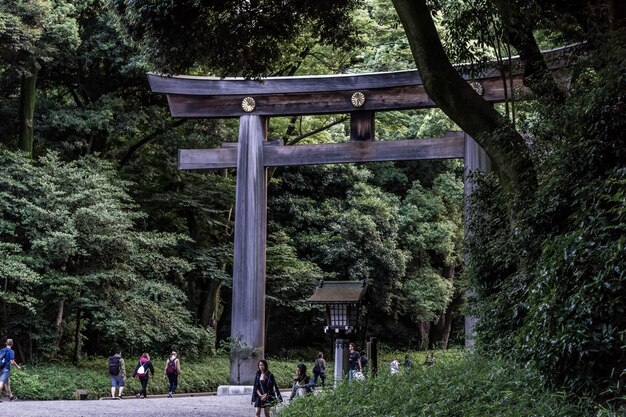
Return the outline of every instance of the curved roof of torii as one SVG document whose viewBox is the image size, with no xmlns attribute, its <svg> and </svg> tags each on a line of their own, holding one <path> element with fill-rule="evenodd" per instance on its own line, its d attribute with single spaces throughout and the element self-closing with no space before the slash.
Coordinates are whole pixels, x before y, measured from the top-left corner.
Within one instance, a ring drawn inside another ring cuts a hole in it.
<svg viewBox="0 0 626 417">
<path fill-rule="evenodd" d="M 275 115 L 345 113 L 362 110 L 383 111 L 416 108 L 434 107 L 434 103 L 425 93 L 421 78 L 416 70 L 390 72 L 312 76 L 274 77 L 258 80 L 193 76 L 171 76 L 148 73 L 148 79 L 153 92 L 167 94 L 172 116 L 190 118 L 236 117 L 248 114 L 242 107 L 242 99 L 252 96 L 255 104 L 254 115 Z M 500 102 L 512 97 L 508 87 L 503 84 L 501 74 L 495 63 L 483 65 L 478 75 L 470 76 L 470 65 L 457 65 L 458 70 L 488 101 Z M 567 66 L 577 52 L 577 45 L 545 51 L 544 56 L 549 69 L 557 69 Z M 514 74 L 507 83 L 512 81 L 515 95 L 527 93 L 522 83 L 522 70 L 518 56 L 511 59 Z M 365 95 L 365 102 L 362 107 L 354 108 L 350 99 L 356 91 Z"/>
</svg>

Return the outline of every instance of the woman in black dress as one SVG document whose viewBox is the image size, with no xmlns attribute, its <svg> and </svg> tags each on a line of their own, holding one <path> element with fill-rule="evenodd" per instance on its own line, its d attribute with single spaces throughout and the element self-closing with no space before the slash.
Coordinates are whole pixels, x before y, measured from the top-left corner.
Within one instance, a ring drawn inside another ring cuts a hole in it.
<svg viewBox="0 0 626 417">
<path fill-rule="evenodd" d="M 282 402 L 283 400 L 280 392 L 273 375 L 270 371 L 266 360 L 263 359 L 259 361 L 258 366 L 259 370 L 257 372 L 253 388 L 252 401 L 255 407 L 255 417 L 261 417 L 261 409 L 263 409 L 265 413 L 265 417 L 269 417 L 270 407 L 274 405 L 278 401 Z"/>
</svg>

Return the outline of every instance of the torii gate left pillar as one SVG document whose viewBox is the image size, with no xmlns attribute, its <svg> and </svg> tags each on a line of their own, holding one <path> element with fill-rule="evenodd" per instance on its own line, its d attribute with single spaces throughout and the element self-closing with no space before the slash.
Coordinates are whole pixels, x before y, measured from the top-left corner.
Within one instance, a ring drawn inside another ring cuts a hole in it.
<svg viewBox="0 0 626 417">
<path fill-rule="evenodd" d="M 243 115 L 240 119 L 237 165 L 234 250 L 231 327 L 240 333 L 230 335 L 233 339 L 246 345 L 247 349 L 231 349 L 230 384 L 253 384 L 254 374 L 249 371 L 257 368 L 255 364 L 264 356 L 265 324 L 266 243 L 267 207 L 267 169 L 263 163 L 263 144 L 267 136 L 267 119 L 261 116 L 251 115 Z"/>
</svg>

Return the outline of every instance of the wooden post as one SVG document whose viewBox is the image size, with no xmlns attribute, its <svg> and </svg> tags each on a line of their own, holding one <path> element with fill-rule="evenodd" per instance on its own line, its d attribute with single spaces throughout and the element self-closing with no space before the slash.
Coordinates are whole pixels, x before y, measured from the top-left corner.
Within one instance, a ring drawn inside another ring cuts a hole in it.
<svg viewBox="0 0 626 417">
<path fill-rule="evenodd" d="M 350 122 L 350 141 L 373 141 L 375 137 L 375 115 L 374 111 L 359 111 L 351 113 Z"/>
<path fill-rule="evenodd" d="M 368 352 L 368 356 L 370 367 L 372 377 L 376 377 L 378 370 L 378 356 L 377 337 L 370 337 L 370 342 L 368 342 L 369 349 Z"/>
<path fill-rule="evenodd" d="M 334 380 L 333 385 L 336 389 L 337 385 L 342 382 L 343 377 L 345 373 L 345 369 L 343 369 L 347 367 L 347 348 L 346 350 L 347 343 L 347 339 L 339 338 L 335 339 L 334 362 Z"/>
<path fill-rule="evenodd" d="M 471 203 L 471 195 L 476 186 L 469 177 L 471 173 L 477 171 L 490 172 L 492 168 L 491 160 L 487 154 L 469 135 L 465 134 L 464 173 L 464 195 L 465 199 L 464 218 L 464 227 L 466 240 L 471 231 L 471 221 L 468 209 Z M 465 346 L 469 348 L 473 347 L 475 343 L 475 333 L 474 329 L 477 319 L 477 317 L 465 316 Z M 471 255 L 466 249 L 465 260 L 465 264 L 468 264 Z M 469 298 L 472 296 L 471 288 L 466 294 Z"/>
<path fill-rule="evenodd" d="M 248 346 L 258 350 L 255 355 L 236 350 L 231 353 L 230 383 L 240 385 L 253 385 L 258 361 L 264 354 L 265 324 L 266 238 L 267 195 L 266 180 L 266 169 L 263 164 L 263 143 L 266 138 L 266 117 L 246 115 L 240 118 L 240 123 L 237 168 L 234 257 L 232 294 L 231 337 L 238 338 Z"/>
</svg>

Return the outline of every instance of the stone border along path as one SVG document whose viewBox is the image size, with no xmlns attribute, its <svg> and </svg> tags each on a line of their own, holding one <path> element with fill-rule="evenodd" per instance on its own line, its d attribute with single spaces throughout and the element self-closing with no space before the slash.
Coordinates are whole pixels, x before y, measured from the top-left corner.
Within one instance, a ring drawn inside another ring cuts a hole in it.
<svg viewBox="0 0 626 417">
<path fill-rule="evenodd" d="M 11 402 L 7 399 L 0 403 L 0 412 L 4 415 L 27 417 L 125 417 L 198 417 L 250 417 L 254 415 L 254 408 L 251 403 L 251 395 L 203 395 L 187 396 L 183 394 L 170 398 L 163 396 L 153 396 L 146 399 L 137 399 L 133 397 L 125 397 L 121 400 L 89 400 L 37 401 L 17 400 Z M 291 393 L 280 390 L 286 402 Z"/>
</svg>

